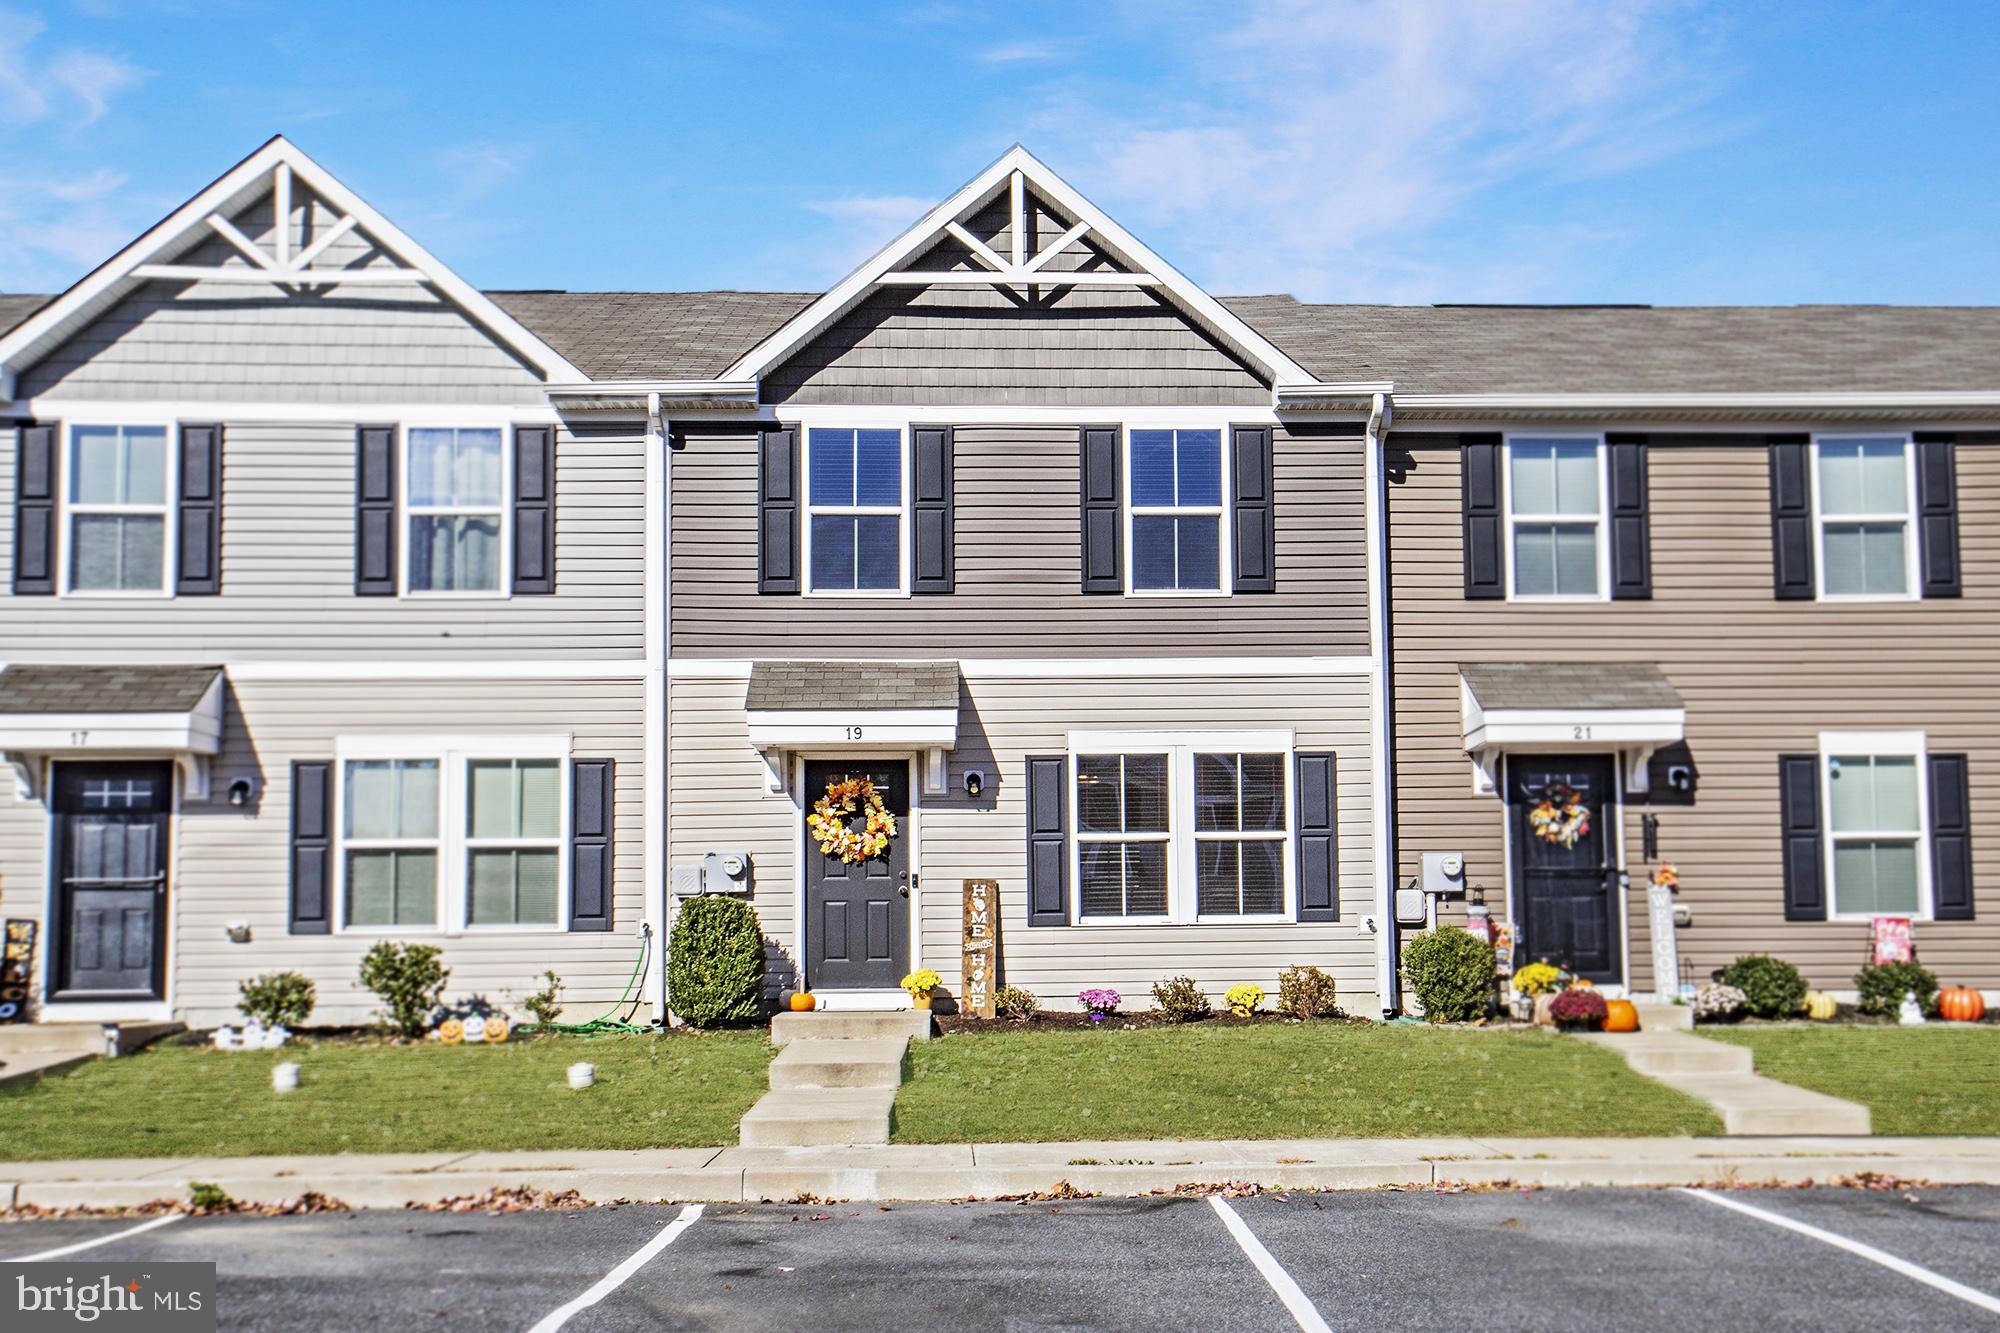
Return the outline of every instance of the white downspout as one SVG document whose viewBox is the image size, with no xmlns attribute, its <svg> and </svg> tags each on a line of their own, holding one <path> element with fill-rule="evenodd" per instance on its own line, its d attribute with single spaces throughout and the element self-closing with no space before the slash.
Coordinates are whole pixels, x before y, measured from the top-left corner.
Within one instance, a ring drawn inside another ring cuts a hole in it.
<svg viewBox="0 0 2000 1333">
<path fill-rule="evenodd" d="M 668 927 L 667 876 L 668 842 L 667 807 L 667 621 L 670 599 L 670 501 L 666 433 L 659 392 L 647 393 L 643 478 L 646 511 L 642 523 L 644 593 L 643 597 L 645 666 L 643 735 L 645 748 L 642 764 L 645 838 L 642 844 L 644 918 L 651 931 L 651 954 L 644 991 L 660 1024 L 667 1021 L 665 953 Z"/>
<path fill-rule="evenodd" d="M 1377 904 L 1378 993 L 1385 1018 L 1400 1010 L 1395 892 L 1397 872 L 1394 743 L 1388 526 L 1387 514 L 1386 439 L 1394 415 L 1391 394 L 1378 391 L 1371 395 L 1371 409 L 1365 431 L 1365 497 L 1367 572 L 1371 650 L 1371 710 L 1375 723 L 1372 739 L 1372 833 Z"/>
</svg>

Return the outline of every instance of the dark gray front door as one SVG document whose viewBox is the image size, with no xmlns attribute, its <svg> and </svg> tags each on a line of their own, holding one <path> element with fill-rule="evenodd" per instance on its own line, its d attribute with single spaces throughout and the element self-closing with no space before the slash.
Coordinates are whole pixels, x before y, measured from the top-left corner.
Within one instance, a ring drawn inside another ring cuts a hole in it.
<svg viewBox="0 0 2000 1333">
<path fill-rule="evenodd" d="M 1516 950 L 1517 963 L 1545 959 L 1601 984 L 1620 982 L 1621 943 L 1616 898 L 1618 888 L 1616 779 L 1611 759 L 1601 756 L 1510 757 L 1507 765 L 1517 923 L 1522 935 Z M 1583 821 L 1575 824 L 1572 809 L 1581 812 Z"/>
<path fill-rule="evenodd" d="M 169 764 L 133 763 L 57 764 L 53 795 L 57 925 L 55 999 L 163 998 L 169 821 L 172 795 L 172 770 Z"/>
<path fill-rule="evenodd" d="M 908 765 L 903 759 L 874 762 L 809 761 L 805 766 L 804 797 L 807 810 L 826 793 L 829 783 L 863 775 L 870 778 L 899 827 L 884 854 L 851 864 L 822 852 L 808 829 L 805 846 L 806 882 L 805 962 L 808 985 L 814 989 L 895 988 L 908 970 L 910 902 Z"/>
</svg>

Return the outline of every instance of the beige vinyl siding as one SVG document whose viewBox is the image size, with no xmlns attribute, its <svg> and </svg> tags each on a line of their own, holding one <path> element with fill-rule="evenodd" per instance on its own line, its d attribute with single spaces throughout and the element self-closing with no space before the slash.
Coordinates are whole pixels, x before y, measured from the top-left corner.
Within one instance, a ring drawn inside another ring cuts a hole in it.
<svg viewBox="0 0 2000 1333">
<path fill-rule="evenodd" d="M 1079 435 L 1077 426 L 957 427 L 955 434 L 955 592 L 898 599 L 760 595 L 757 591 L 757 450 L 753 436 L 690 433 L 673 455 L 673 653 L 685 657 L 831 656 L 839 658 L 1200 655 L 1345 655 L 1367 653 L 1363 461 L 1360 440 L 1278 434 L 1274 442 L 1277 593 L 1213 597 L 1128 597 L 1081 594 Z"/>
<path fill-rule="evenodd" d="M 1916 924 L 1919 956 L 1948 981 L 2000 986 L 2000 697 L 1992 688 L 2000 627 L 2000 442 L 1960 436 L 1958 471 L 1964 598 L 1926 601 L 1830 604 L 1773 599 L 1767 453 L 1760 436 L 1654 438 L 1649 460 L 1654 600 L 1580 604 L 1521 604 L 1463 599 L 1459 452 L 1414 431 L 1393 440 L 1414 459 L 1406 480 L 1390 486 L 1400 862 L 1402 876 L 1414 875 L 1424 850 L 1462 850 L 1470 883 L 1488 885 L 1498 914 L 1506 880 L 1500 799 L 1475 794 L 1462 740 L 1457 663 L 1480 661 L 1657 661 L 1683 696 L 1698 787 L 1693 806 L 1630 804 L 1626 810 L 1630 979 L 1637 990 L 1653 990 L 1645 888 L 1653 864 L 1640 860 L 1640 815 L 1649 808 L 1660 817 L 1660 856 L 1678 866 L 1693 925 L 1676 933 L 1684 969 L 1697 983 L 1741 953 L 1769 951 L 1796 962 L 1819 987 L 1848 990 L 1868 948 L 1865 922 L 1789 923 L 1783 919 L 1777 755 L 1817 752 L 1820 731 L 1922 730 L 1932 752 L 1969 754 L 1976 921 Z"/>
<path fill-rule="evenodd" d="M 353 424 L 318 422 L 225 422 L 221 595 L 178 598 L 12 597 L 13 505 L 0 505 L 0 660 L 93 661 L 113 652 L 123 661 L 194 660 L 217 661 L 402 658 L 436 656 L 528 658 L 641 657 L 644 650 L 644 460 L 642 440 L 558 432 L 555 594 L 506 598 L 358 597 L 354 594 L 356 444 Z M 0 431 L 0 495 L 12 497 L 18 457 L 14 430 Z"/>
<path fill-rule="evenodd" d="M 1371 872 L 1370 775 L 1367 677 L 1358 676 L 1174 678 L 1145 675 L 1115 678 L 968 680 L 963 688 L 957 750 L 950 757 L 951 788 L 945 797 L 916 797 L 912 867 L 920 876 L 914 964 L 935 968 L 953 993 L 959 988 L 962 880 L 993 877 L 1002 883 L 1001 974 L 1055 1007 L 1073 1007 L 1076 990 L 1093 985 L 1114 985 L 1134 1008 L 1149 1007 L 1152 982 L 1185 972 L 1217 998 L 1234 982 L 1255 981 L 1276 996 L 1277 974 L 1291 964 L 1317 965 L 1337 976 L 1343 1007 L 1363 1015 L 1377 1009 L 1374 939 L 1360 924 L 1377 910 Z M 1025 925 L 1025 758 L 1066 752 L 1070 730 L 1207 730 L 1292 728 L 1298 749 L 1337 753 L 1341 920 L 1333 923 L 1029 928 Z M 793 796 L 764 794 L 764 764 L 747 742 L 743 679 L 674 678 L 670 683 L 670 862 L 689 865 L 710 849 L 748 848 L 756 867 L 753 901 L 774 948 L 773 986 L 790 984 L 799 944 L 794 920 L 800 809 Z M 982 768 L 988 779 L 980 799 L 967 799 L 959 782 L 967 768 Z"/>
</svg>

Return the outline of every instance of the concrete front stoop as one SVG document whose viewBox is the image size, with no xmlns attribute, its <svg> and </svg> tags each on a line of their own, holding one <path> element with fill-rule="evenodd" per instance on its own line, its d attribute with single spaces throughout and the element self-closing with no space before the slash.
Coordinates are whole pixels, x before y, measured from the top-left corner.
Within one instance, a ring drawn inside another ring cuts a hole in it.
<svg viewBox="0 0 2000 1333">
<path fill-rule="evenodd" d="M 1729 1135 L 1869 1135 L 1873 1130 L 1868 1107 L 1757 1075 L 1750 1049 L 1712 1041 L 1672 1027 L 1643 1027 L 1638 1033 L 1581 1033 L 1580 1038 L 1619 1052 L 1635 1072 L 1707 1102 L 1718 1112 Z"/>
<path fill-rule="evenodd" d="M 180 1022 L 161 1023 L 115 1024 L 76 1022 L 46 1022 L 0 1026 L 0 1084 L 64 1069 L 100 1056 L 128 1054 L 161 1037 L 184 1029 Z M 111 1050 L 115 1032 L 117 1050 Z"/>
<path fill-rule="evenodd" d="M 904 1010 L 884 1012 L 781 1013 L 772 1023 L 772 1041 L 780 1051 L 769 1067 L 770 1091 L 747 1112 L 740 1125 L 740 1146 L 756 1148 L 842 1147 L 888 1143 L 896 1091 L 902 1082 L 909 1040 L 930 1037 L 929 1011 Z"/>
</svg>

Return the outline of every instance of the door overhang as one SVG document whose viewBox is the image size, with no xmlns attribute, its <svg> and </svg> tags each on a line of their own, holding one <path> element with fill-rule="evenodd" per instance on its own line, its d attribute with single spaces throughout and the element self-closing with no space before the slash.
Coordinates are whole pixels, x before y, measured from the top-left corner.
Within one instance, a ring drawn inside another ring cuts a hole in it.
<svg viewBox="0 0 2000 1333">
<path fill-rule="evenodd" d="M 1463 745 L 1473 764 L 1474 790 L 1486 795 L 1497 791 L 1500 762 L 1507 753 L 1611 753 L 1619 759 L 1627 792 L 1642 793 L 1649 789 L 1648 764 L 1657 749 L 1685 739 L 1685 708 L 1679 695 L 1655 663 L 1493 663 L 1460 665 Z"/>
<path fill-rule="evenodd" d="M 171 760 L 181 772 L 183 796 L 194 801 L 208 798 L 209 760 L 220 751 L 223 726 L 224 674 L 220 666 L 10 665 L 0 670 L 0 758 L 13 772 L 18 797 L 39 800 L 48 760 L 158 758 Z"/>
<path fill-rule="evenodd" d="M 873 756 L 914 753 L 923 756 L 923 789 L 928 796 L 942 794 L 946 787 L 945 755 L 957 746 L 960 680 L 956 661 L 890 662 L 761 661 L 753 663 L 746 698 L 747 735 L 766 764 L 766 790 L 773 795 L 788 793 L 787 773 L 792 756 Z"/>
</svg>

